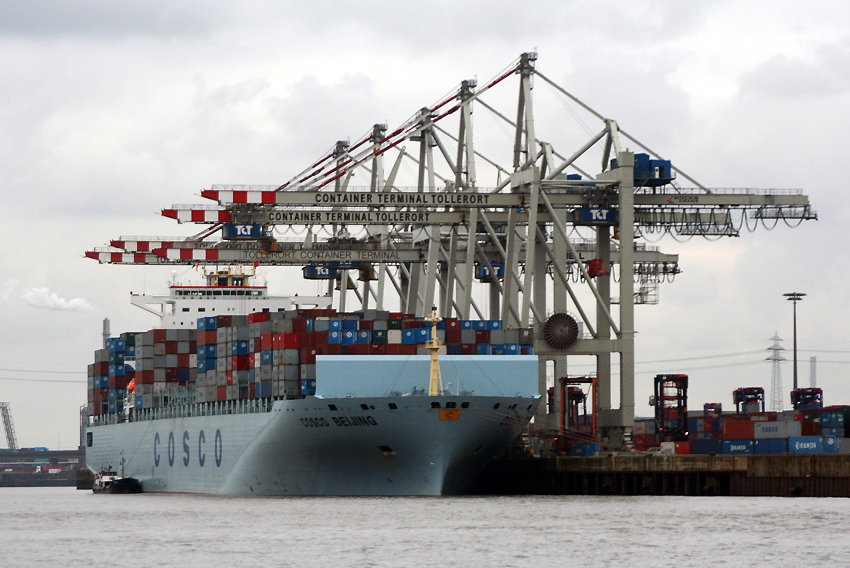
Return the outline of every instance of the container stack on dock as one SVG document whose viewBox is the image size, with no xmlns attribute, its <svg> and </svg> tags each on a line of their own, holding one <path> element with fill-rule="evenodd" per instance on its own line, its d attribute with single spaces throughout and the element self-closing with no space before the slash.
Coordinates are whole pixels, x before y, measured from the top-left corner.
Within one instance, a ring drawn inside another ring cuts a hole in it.
<svg viewBox="0 0 850 568">
<path fill-rule="evenodd" d="M 689 451 L 680 453 L 703 454 L 780 454 L 832 453 L 839 452 L 839 447 L 850 452 L 850 447 L 845 448 L 847 434 L 845 428 L 846 417 L 850 412 L 850 407 L 828 407 L 830 408 L 779 412 L 761 412 L 715 416 L 702 416 L 689 419 Z"/>
<path fill-rule="evenodd" d="M 429 355 L 424 345 L 430 338 L 430 328 L 424 319 L 397 312 L 368 310 L 352 313 L 338 313 L 332 309 L 300 309 L 280 312 L 257 312 L 247 316 L 219 316 L 198 318 L 196 329 L 158 329 L 140 333 L 126 333 L 107 342 L 107 348 L 95 351 L 95 363 L 89 366 L 89 415 L 122 412 L 127 386 L 135 378 L 133 406 L 138 410 L 162 407 L 174 403 L 173 396 L 181 403 L 270 398 L 295 398 L 316 394 L 316 355 Z M 440 353 L 452 355 L 533 355 L 531 329 L 503 329 L 501 320 L 468 320 L 446 319 L 437 324 L 438 339 L 444 344 Z"/>
</svg>

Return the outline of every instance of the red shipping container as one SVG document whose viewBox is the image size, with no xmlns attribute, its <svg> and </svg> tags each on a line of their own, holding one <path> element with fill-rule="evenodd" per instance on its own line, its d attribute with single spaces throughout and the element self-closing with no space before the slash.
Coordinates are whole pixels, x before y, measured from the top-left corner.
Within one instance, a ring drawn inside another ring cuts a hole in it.
<svg viewBox="0 0 850 568">
<path fill-rule="evenodd" d="M 402 315 L 404 315 L 400 312 L 390 312 L 389 315 L 389 319 L 402 319 Z"/>
<path fill-rule="evenodd" d="M 197 332 L 197 345 L 209 345 L 217 343 L 217 332 L 214 330 L 210 331 L 201 331 Z"/>
<path fill-rule="evenodd" d="M 476 343 L 485 344 L 490 343 L 490 330 L 475 330 Z"/>
<path fill-rule="evenodd" d="M 176 341 L 166 341 L 165 344 L 165 353 L 168 354 L 177 354 L 178 352 L 178 346 Z"/>
<path fill-rule="evenodd" d="M 300 345 L 302 348 L 311 347 L 315 345 L 313 338 L 313 334 L 310 332 L 297 332 L 299 346 Z"/>
<path fill-rule="evenodd" d="M 387 350 L 387 344 L 370 344 L 369 353 L 375 355 L 382 355 L 386 354 Z"/>
<path fill-rule="evenodd" d="M 373 330 L 374 328 L 374 321 L 368 320 L 361 320 L 358 325 L 358 329 L 363 330 Z"/>
<path fill-rule="evenodd" d="M 814 422 L 802 422 L 801 427 L 801 436 L 820 436 L 822 432 L 821 424 Z"/>
<path fill-rule="evenodd" d="M 232 327 L 232 320 L 231 316 L 221 315 L 223 316 L 217 316 L 217 328 L 228 327 Z"/>
<path fill-rule="evenodd" d="M 453 330 L 460 330 L 460 324 L 459 320 L 455 319 L 445 319 L 445 329 L 447 332 Z"/>
<path fill-rule="evenodd" d="M 266 350 L 273 349 L 273 335 L 270 331 L 261 335 L 261 350 Z"/>
<path fill-rule="evenodd" d="M 300 338 L 300 334 L 292 333 L 285 333 L 281 334 L 280 349 L 298 349 L 301 347 Z"/>
<path fill-rule="evenodd" d="M 154 343 L 162 343 L 166 342 L 166 329 L 154 329 L 153 332 L 154 339 Z"/>
<path fill-rule="evenodd" d="M 217 401 L 222 401 L 226 400 L 227 391 L 227 387 L 225 386 L 218 386 L 217 389 Z"/>
<path fill-rule="evenodd" d="M 189 352 L 191 354 L 196 354 L 197 352 L 197 341 L 190 341 Z"/>
<path fill-rule="evenodd" d="M 190 354 L 177 354 L 178 362 L 178 367 L 183 368 L 190 368 Z"/>
<path fill-rule="evenodd" d="M 314 364 L 317 352 L 314 348 L 310 347 L 304 347 L 300 349 L 300 360 L 302 364 Z"/>
<path fill-rule="evenodd" d="M 101 362 L 95 363 L 95 376 L 104 376 L 108 375 L 109 371 L 109 361 L 103 361 Z"/>
<path fill-rule="evenodd" d="M 369 344 L 352 344 L 344 347 L 344 353 L 347 355 L 364 355 L 368 354 Z"/>
<path fill-rule="evenodd" d="M 461 345 L 461 354 L 464 355 L 475 355 L 476 353 L 476 345 L 474 344 L 465 344 Z"/>
<path fill-rule="evenodd" d="M 415 355 L 417 351 L 417 345 L 390 344 L 386 344 L 386 355 Z"/>
<path fill-rule="evenodd" d="M 248 315 L 248 320 L 249 324 L 265 322 L 269 321 L 270 317 L 268 312 L 256 312 Z"/>
<path fill-rule="evenodd" d="M 690 455 L 690 442 L 683 442 L 675 442 L 675 453 L 679 455 Z"/>
<path fill-rule="evenodd" d="M 304 333 L 308 331 L 307 319 L 297 318 L 292 320 L 292 331 L 296 333 Z M 299 310 L 300 313 L 303 310 Z"/>
<path fill-rule="evenodd" d="M 165 378 L 166 382 L 177 382 L 178 379 L 177 374 L 177 368 L 165 368 Z"/>
<path fill-rule="evenodd" d="M 424 327 L 424 321 L 416 320 L 404 320 L 402 323 L 402 329 L 415 329 Z"/>
<path fill-rule="evenodd" d="M 727 419 L 722 426 L 722 440 L 744 440 L 753 439 L 754 435 L 754 422 L 750 420 L 733 420 Z"/>
<path fill-rule="evenodd" d="M 314 348 L 316 352 L 316 355 L 338 355 L 342 354 L 342 344 L 325 344 L 323 345 L 316 345 Z"/>
<path fill-rule="evenodd" d="M 250 363 L 249 361 L 250 355 L 236 355 L 232 357 L 232 362 L 231 366 L 232 370 L 237 371 L 246 371 L 250 369 Z"/>
<path fill-rule="evenodd" d="M 143 384 L 154 384 L 154 372 L 151 370 L 146 370 L 144 371 L 137 372 L 137 382 Z"/>
<path fill-rule="evenodd" d="M 455 328 L 445 330 L 445 338 L 446 344 L 461 344 L 461 331 L 458 326 Z"/>
<path fill-rule="evenodd" d="M 342 355 L 342 344 L 329 344 L 325 346 L 326 352 L 325 354 L 330 355 Z"/>
</svg>

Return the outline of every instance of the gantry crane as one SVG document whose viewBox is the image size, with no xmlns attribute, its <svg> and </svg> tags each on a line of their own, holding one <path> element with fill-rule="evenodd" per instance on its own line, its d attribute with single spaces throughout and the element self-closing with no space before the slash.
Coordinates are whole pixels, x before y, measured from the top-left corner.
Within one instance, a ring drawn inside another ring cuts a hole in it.
<svg viewBox="0 0 850 568">
<path fill-rule="evenodd" d="M 120 238 L 85 255 L 104 263 L 128 264 L 283 265 L 313 267 L 304 271 L 319 279 L 329 275 L 327 292 L 345 312 L 352 293 L 359 309 L 391 307 L 423 317 L 435 305 L 442 317 L 502 319 L 505 327 L 533 335 L 541 394 L 555 377 L 566 376 L 568 356 L 593 355 L 597 362 L 599 424 L 603 439 L 614 445 L 629 444 L 634 420 L 634 306 L 658 302 L 657 286 L 680 272 L 678 257 L 638 241 L 647 235 L 737 236 L 743 227 L 817 219 L 806 196 L 797 190 L 718 190 L 704 186 L 537 70 L 537 53 L 525 53 L 482 87 L 474 80 L 464 80 L 452 95 L 421 109 L 395 129 L 378 123 L 356 142 L 336 142 L 320 158 L 281 185 L 214 185 L 200 195 L 216 203 L 208 205 L 176 205 L 162 210 L 164 217 L 203 226 L 193 237 Z M 534 78 L 559 98 L 600 120 L 600 127 L 585 138 L 556 120 L 535 121 Z M 513 133 L 504 148 L 473 119 L 473 109 L 487 112 Z M 488 102 L 490 94 L 503 93 L 511 78 L 519 81 L 513 120 Z M 558 416 L 549 416 L 544 404 L 535 419 L 536 431 L 558 430 Z M 612 355 L 619 354 L 619 408 L 613 408 Z M 554 140 L 568 132 L 576 151 L 558 153 Z M 489 305 L 477 305 L 472 290 L 480 285 L 489 290 Z M 369 185 L 358 187 L 352 184 L 354 173 L 364 173 Z M 635 153 L 625 149 L 626 140 L 643 151 Z M 354 269 L 361 276 L 354 282 L 348 273 Z M 694 187 L 681 187 L 682 179 Z"/>
<path fill-rule="evenodd" d="M 18 448 L 16 436 L 11 414 L 10 406 L 8 402 L 0 402 L 0 415 L 2 417 L 8 448 L 11 450 L 17 450 Z"/>
</svg>

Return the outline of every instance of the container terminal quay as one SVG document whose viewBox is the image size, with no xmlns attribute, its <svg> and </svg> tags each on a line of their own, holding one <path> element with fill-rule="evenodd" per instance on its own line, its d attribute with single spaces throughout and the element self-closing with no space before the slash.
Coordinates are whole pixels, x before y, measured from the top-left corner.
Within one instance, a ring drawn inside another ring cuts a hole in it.
<svg viewBox="0 0 850 568">
<path fill-rule="evenodd" d="M 213 185 L 200 192 L 209 205 L 172 205 L 161 210 L 165 221 L 191 227 L 191 236 L 117 237 L 85 254 L 103 264 L 203 267 L 212 294 L 243 298 L 244 281 L 215 288 L 213 278 L 273 266 L 288 274 L 297 270 L 318 289 L 321 301 L 311 307 L 282 307 L 263 316 L 238 308 L 222 320 L 219 312 L 176 314 L 194 317 L 169 337 L 149 331 L 107 336 L 89 370 L 88 429 L 129 420 L 130 410 L 157 420 L 180 413 L 171 406 L 230 413 L 256 409 L 299 409 L 299 400 L 334 391 L 336 378 L 322 374 L 322 365 L 337 356 L 390 357 L 512 357 L 533 362 L 537 401 L 527 428 L 469 489 L 473 493 L 546 493 L 732 495 L 847 495 L 848 470 L 845 407 L 825 404 L 823 392 L 794 384 L 792 391 L 743 385 L 732 393 L 732 404 L 711 403 L 696 411 L 687 404 L 688 375 L 657 375 L 653 393 L 635 393 L 635 308 L 659 303 L 659 287 L 670 285 L 683 268 L 678 257 L 645 242 L 646 235 L 715 240 L 779 223 L 792 227 L 818 218 L 803 190 L 717 188 L 702 182 L 547 77 L 538 67 L 537 53 L 524 53 L 490 81 L 464 80 L 446 97 L 422 108 L 400 125 L 374 124 L 361 138 L 335 141 L 326 153 L 287 180 L 269 185 Z M 565 141 L 559 138 L 568 128 L 534 103 L 535 86 L 545 86 L 597 124 Z M 458 407 L 442 407 L 447 399 L 434 399 L 431 409 L 445 421 L 472 415 L 457 384 Z M 473 122 L 486 112 L 511 133 L 511 142 L 500 149 L 482 121 Z M 635 417 L 635 396 L 652 396 L 653 417 Z M 513 107 L 500 111 L 488 101 L 495 90 L 513 97 Z M 593 373 L 571 375 L 568 362 L 593 360 Z M 369 388 L 366 380 L 347 388 L 356 398 Z M 439 320 L 432 337 L 425 321 L 433 313 Z M 385 456 L 401 456 L 388 444 L 378 444 Z M 161 317 L 177 303 L 163 298 Z M 441 385 L 422 396 L 447 396 Z M 145 298 L 130 298 L 140 308 Z"/>
</svg>

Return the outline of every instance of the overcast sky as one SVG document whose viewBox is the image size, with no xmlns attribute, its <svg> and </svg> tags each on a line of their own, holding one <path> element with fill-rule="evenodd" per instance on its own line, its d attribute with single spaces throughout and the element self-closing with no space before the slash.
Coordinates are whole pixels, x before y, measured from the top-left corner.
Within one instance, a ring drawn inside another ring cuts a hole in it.
<svg viewBox="0 0 850 568">
<path fill-rule="evenodd" d="M 791 359 L 791 306 L 781 295 L 794 290 L 809 294 L 799 306 L 800 384 L 809 384 L 809 356 L 818 356 L 817 378 L 828 404 L 849 403 L 850 262 L 844 246 L 850 214 L 838 145 L 850 119 L 850 5 L 844 2 L 724 1 L 356 2 L 31 1 L 0 4 L 0 165 L 4 216 L 0 252 L 0 401 L 10 401 L 20 446 L 76 447 L 79 406 L 85 403 L 85 370 L 99 344 L 102 318 L 111 317 L 113 332 L 148 329 L 157 322 L 129 304 L 129 291 L 164 292 L 171 269 L 111 266 L 84 259 L 82 253 L 121 235 L 189 235 L 193 229 L 155 215 L 173 203 L 198 203 L 197 192 L 218 183 L 280 184 L 309 165 L 339 139 L 357 139 L 379 122 L 394 126 L 454 90 L 462 79 L 488 80 L 526 51 L 538 50 L 538 69 L 709 188 L 798 188 L 808 193 L 820 218 L 794 229 L 782 226 L 717 241 L 664 239 L 654 244 L 680 256 L 681 276 L 660 288 L 661 304 L 637 307 L 637 413 L 645 416 L 654 374 L 681 371 L 691 375 L 690 408 L 717 401 L 729 408 L 734 387 L 770 386 L 769 339 L 778 331 Z M 537 80 L 535 90 L 538 134 L 567 156 L 600 127 Z M 476 110 L 476 129 L 497 128 L 485 144 L 510 149 L 510 139 L 484 111 Z M 279 271 L 267 270 L 270 287 L 279 293 L 304 288 Z M 492 94 L 510 116 L 515 83 L 504 94 Z M 784 391 L 791 387 L 791 364 L 783 364 Z M 192 277 L 191 269 L 178 268 L 180 278 Z"/>
</svg>

